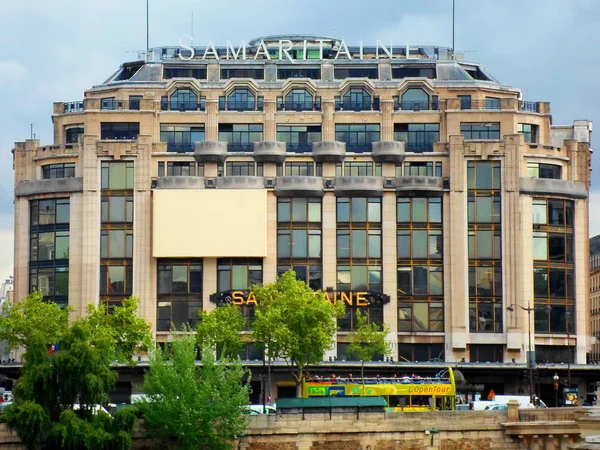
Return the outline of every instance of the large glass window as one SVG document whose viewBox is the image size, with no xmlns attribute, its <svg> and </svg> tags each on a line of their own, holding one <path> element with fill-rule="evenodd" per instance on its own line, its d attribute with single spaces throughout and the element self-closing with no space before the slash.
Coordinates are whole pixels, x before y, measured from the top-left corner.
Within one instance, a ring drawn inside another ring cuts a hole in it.
<svg viewBox="0 0 600 450">
<path fill-rule="evenodd" d="M 285 162 L 285 176 L 315 176 L 315 163 L 311 162 Z"/>
<path fill-rule="evenodd" d="M 320 96 L 316 99 L 305 89 L 293 89 L 284 97 L 278 97 L 278 102 L 277 106 L 278 110 L 293 111 L 319 111 L 321 108 Z"/>
<path fill-rule="evenodd" d="M 535 332 L 544 334 L 555 333 L 574 333 L 575 291 L 574 266 L 573 231 L 574 202 L 570 200 L 538 198 L 533 198 L 533 259 L 534 269 L 533 280 L 535 313 Z"/>
<path fill-rule="evenodd" d="M 84 132 L 84 128 L 82 127 L 70 127 L 72 128 L 68 128 L 65 130 L 66 138 L 66 144 L 77 144 L 80 136 L 83 136 Z"/>
<path fill-rule="evenodd" d="M 433 144 L 439 141 L 439 124 L 434 123 L 428 124 L 420 123 L 402 124 L 394 124 L 394 140 L 404 142 L 406 143 L 406 151 L 418 153 L 433 151 Z"/>
<path fill-rule="evenodd" d="M 227 67 L 225 66 L 221 68 L 220 78 L 223 80 L 234 78 L 247 78 L 259 80 L 264 80 L 264 67 Z"/>
<path fill-rule="evenodd" d="M 495 161 L 487 162 L 479 162 L 471 161 L 467 163 L 468 209 L 469 301 L 470 332 L 497 333 L 503 332 L 502 283 L 502 241 L 501 218 L 501 186 L 500 163 Z"/>
<path fill-rule="evenodd" d="M 562 166 L 560 165 L 539 163 L 535 162 L 527 162 L 528 175 L 533 178 L 556 179 L 562 179 Z"/>
<path fill-rule="evenodd" d="M 321 198 L 278 198 L 277 209 L 277 243 L 278 273 L 280 274 L 290 269 L 294 270 L 298 279 L 305 281 L 312 289 L 322 289 L 322 225 Z"/>
<path fill-rule="evenodd" d="M 437 177 L 442 177 L 442 162 L 438 161 L 428 161 L 418 162 L 413 161 L 402 164 L 396 164 L 396 177 L 422 176 Z"/>
<path fill-rule="evenodd" d="M 354 111 L 360 111 L 379 110 L 379 98 L 372 98 L 371 94 L 367 92 L 364 88 L 351 88 L 341 97 L 335 97 L 335 110 Z"/>
<path fill-rule="evenodd" d="M 170 110 L 188 111 L 193 110 L 204 110 L 204 102 L 200 103 L 197 94 L 193 91 L 189 89 L 177 89 L 169 98 L 169 104 Z"/>
<path fill-rule="evenodd" d="M 207 77 L 207 71 L 206 66 L 196 66 L 192 67 L 164 67 L 163 72 L 163 79 L 182 78 L 192 78 L 205 80 Z"/>
<path fill-rule="evenodd" d="M 284 80 L 292 78 L 308 78 L 316 80 L 321 80 L 321 71 L 320 67 L 283 67 L 279 66 L 277 72 L 277 76 L 278 80 Z"/>
<path fill-rule="evenodd" d="M 184 324 L 194 330 L 199 320 L 199 313 L 202 309 L 202 278 L 202 259 L 195 260 L 158 260 L 157 291 L 157 331 L 168 331 L 172 328 L 179 330 Z"/>
<path fill-rule="evenodd" d="M 350 198 L 338 197 L 337 202 L 337 291 L 369 291 L 383 293 L 382 274 L 382 231 L 381 198 L 362 198 L 358 197 Z M 356 325 L 356 312 L 358 305 L 347 306 L 346 317 L 338 322 L 341 330 L 352 330 Z M 362 311 L 368 316 L 368 320 L 380 324 L 383 320 L 383 304 L 370 304 Z"/>
<path fill-rule="evenodd" d="M 167 151 L 172 152 L 193 152 L 195 143 L 205 141 L 205 131 L 204 124 L 190 125 L 167 125 L 161 124 L 160 129 L 160 140 L 167 143 Z"/>
<path fill-rule="evenodd" d="M 249 291 L 253 285 L 261 284 L 263 280 L 262 260 L 258 259 L 229 259 L 223 258 L 217 260 L 217 290 L 219 293 L 233 291 Z M 254 318 L 254 305 L 239 305 L 239 309 L 246 321 L 245 328 L 246 330 L 250 329 Z"/>
<path fill-rule="evenodd" d="M 133 195 L 123 196 L 115 196 L 103 195 L 101 198 L 101 223 L 133 223 Z"/>
<path fill-rule="evenodd" d="M 286 143 L 286 150 L 289 152 L 312 152 L 312 143 L 315 142 L 321 141 L 321 125 L 277 125 L 277 141 L 284 142 Z"/>
<path fill-rule="evenodd" d="M 444 343 L 434 344 L 420 344 L 398 343 L 399 351 L 399 361 L 404 362 L 442 362 L 445 360 L 444 347 Z"/>
<path fill-rule="evenodd" d="M 68 282 L 70 235 L 69 228 L 70 203 L 68 198 L 56 199 L 30 200 L 30 246 L 29 269 L 29 286 L 30 292 L 36 289 L 40 290 L 45 300 L 51 300 L 63 307 L 68 305 Z"/>
<path fill-rule="evenodd" d="M 361 78 L 378 79 L 378 70 L 377 66 L 369 67 L 360 66 L 350 67 L 334 66 L 334 79 Z"/>
<path fill-rule="evenodd" d="M 404 198 L 399 197 L 397 201 L 397 269 L 398 309 L 398 331 L 423 331 L 444 332 L 443 309 L 443 273 L 442 260 L 443 256 L 442 233 L 442 199 L 422 197 Z"/>
<path fill-rule="evenodd" d="M 239 161 L 235 162 L 226 162 L 226 176 L 255 176 L 255 163 L 251 161 Z"/>
<path fill-rule="evenodd" d="M 139 122 L 101 122 L 101 140 L 136 140 L 139 133 Z"/>
<path fill-rule="evenodd" d="M 258 142 L 263 140 L 263 124 L 219 124 L 219 140 L 222 141 L 228 142 L 228 152 L 249 152 L 253 151 L 253 143 Z"/>
<path fill-rule="evenodd" d="M 126 162 L 101 162 L 102 183 L 101 186 L 102 190 L 129 190 L 133 189 L 134 177 L 134 162 L 130 161 Z"/>
<path fill-rule="evenodd" d="M 342 163 L 336 163 L 336 176 L 382 176 L 382 163 L 375 163 L 371 161 L 345 161 L 343 164 L 343 172 L 342 169 Z"/>
<path fill-rule="evenodd" d="M 500 140 L 500 123 L 461 123 L 460 128 L 461 134 L 464 136 L 465 140 Z"/>
<path fill-rule="evenodd" d="M 256 97 L 249 89 L 237 88 L 232 91 L 227 97 L 220 97 L 220 102 L 219 109 L 222 111 L 226 110 L 229 111 L 263 111 L 263 97 Z"/>
<path fill-rule="evenodd" d="M 526 143 L 538 143 L 538 134 L 539 126 L 534 124 L 528 124 L 518 123 L 518 132 L 524 135 L 524 139 Z"/>
<path fill-rule="evenodd" d="M 63 163 L 59 164 L 54 164 L 46 165 L 42 166 L 42 179 L 49 179 L 66 178 L 75 177 L 75 163 Z"/>
<path fill-rule="evenodd" d="M 337 124 L 335 137 L 336 141 L 345 142 L 347 151 L 352 152 L 371 152 L 372 148 L 371 144 L 380 140 L 380 124 L 367 124 L 363 125 L 359 124 Z"/>
<path fill-rule="evenodd" d="M 411 110 L 416 111 L 429 109 L 429 95 L 422 89 L 412 88 L 407 90 L 402 94 L 401 99 L 401 110 Z"/>
</svg>

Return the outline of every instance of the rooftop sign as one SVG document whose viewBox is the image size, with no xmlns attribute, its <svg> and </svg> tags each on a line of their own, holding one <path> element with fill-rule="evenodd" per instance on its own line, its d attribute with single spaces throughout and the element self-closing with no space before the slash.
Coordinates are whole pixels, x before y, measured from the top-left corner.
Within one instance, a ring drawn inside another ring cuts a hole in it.
<svg viewBox="0 0 600 450">
<path fill-rule="evenodd" d="M 332 59 L 363 60 L 367 54 L 370 59 L 395 59 L 399 58 L 406 59 L 409 54 L 418 55 L 418 59 L 438 59 L 437 51 L 432 57 L 421 51 L 421 47 L 395 46 L 391 43 L 387 44 L 380 40 L 376 40 L 375 45 L 365 47 L 361 40 L 358 46 L 349 47 L 344 39 L 322 38 L 288 38 L 270 39 L 266 38 L 254 40 L 247 44 L 243 40 L 238 47 L 228 41 L 225 47 L 216 47 L 211 40 L 205 47 L 194 47 L 192 36 L 184 35 L 179 40 L 179 47 L 174 56 L 185 61 L 194 59 L 209 60 L 261 60 L 288 61 L 293 64 L 300 60 L 313 60 Z"/>
</svg>

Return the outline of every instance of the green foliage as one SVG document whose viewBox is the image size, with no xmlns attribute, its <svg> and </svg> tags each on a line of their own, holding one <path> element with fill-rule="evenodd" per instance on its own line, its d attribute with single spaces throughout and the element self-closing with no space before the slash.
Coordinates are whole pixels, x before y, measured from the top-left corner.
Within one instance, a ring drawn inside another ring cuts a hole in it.
<svg viewBox="0 0 600 450">
<path fill-rule="evenodd" d="M 178 448 L 187 449 L 214 450 L 231 449 L 231 441 L 244 430 L 247 421 L 242 408 L 248 404 L 249 385 L 241 380 L 249 378 L 249 372 L 244 368 L 239 360 L 222 361 L 216 365 L 211 351 L 206 350 L 202 352 L 203 358 L 201 367 L 196 366 L 196 338 L 188 333 L 173 338 L 169 348 L 158 350 L 151 356 L 149 373 L 145 376 L 144 389 L 147 396 L 138 406 L 144 417 L 144 422 L 149 434 L 166 442 L 173 439 L 177 440 Z"/>
<path fill-rule="evenodd" d="M 237 358 L 242 348 L 242 343 L 240 338 L 240 334 L 243 329 L 245 321 L 238 309 L 235 305 L 226 305 L 213 309 L 211 312 L 201 311 L 200 316 L 200 322 L 196 329 L 197 333 L 196 335 L 198 347 L 202 349 L 207 348 L 211 351 L 215 351 L 219 358 Z"/>
<path fill-rule="evenodd" d="M 114 343 L 105 333 L 98 337 L 86 319 L 81 319 L 65 330 L 58 340 L 58 350 L 49 355 L 43 333 L 33 334 L 28 343 L 21 375 L 14 389 L 16 402 L 8 407 L 2 421 L 17 432 L 23 443 L 30 449 L 53 449 L 57 448 L 80 449 L 128 449 L 131 443 L 132 412 L 126 412 L 114 419 L 101 411 L 94 413 L 94 405 L 108 403 L 108 391 L 114 388 L 117 376 L 110 368 L 114 353 Z M 76 411 L 72 409 L 74 404 L 80 404 L 80 409 Z"/>
<path fill-rule="evenodd" d="M 361 369 L 361 377 L 363 376 L 364 360 L 370 361 L 376 355 L 388 356 L 391 352 L 390 343 L 386 340 L 386 336 L 389 332 L 389 325 L 380 326 L 374 323 L 369 323 L 367 316 L 363 314 L 358 310 L 356 315 L 357 323 L 356 331 L 349 333 L 347 338 L 349 343 L 348 349 L 348 353 L 354 355 L 363 363 Z"/>
<path fill-rule="evenodd" d="M 253 338 L 258 342 L 264 343 L 267 355 L 272 358 L 283 358 L 287 361 L 299 386 L 306 367 L 311 364 L 317 364 L 322 361 L 326 350 L 332 348 L 337 327 L 336 319 L 344 316 L 344 307 L 342 303 L 333 304 L 326 300 L 321 291 L 314 292 L 305 282 L 296 279 L 295 271 L 288 271 L 272 283 L 267 283 L 261 286 L 254 286 L 253 290 L 258 301 L 253 326 Z"/>
<path fill-rule="evenodd" d="M 62 309 L 59 305 L 52 302 L 44 302 L 40 291 L 35 291 L 17 303 L 6 303 L 0 316 L 0 340 L 7 340 L 9 349 L 27 348 L 30 341 L 40 336 L 47 347 L 55 343 L 68 326 L 69 313 L 73 310 L 69 308 Z"/>
<path fill-rule="evenodd" d="M 115 357 L 117 361 L 135 364 L 133 357 L 135 352 L 144 351 L 152 346 L 153 337 L 150 324 L 142 318 L 137 316 L 137 310 L 140 302 L 138 298 L 132 296 L 124 300 L 121 305 L 114 307 L 112 314 L 107 314 L 106 306 L 102 304 L 98 306 L 88 305 L 87 314 L 87 321 L 93 333 L 92 341 L 100 341 L 113 340 Z"/>
</svg>

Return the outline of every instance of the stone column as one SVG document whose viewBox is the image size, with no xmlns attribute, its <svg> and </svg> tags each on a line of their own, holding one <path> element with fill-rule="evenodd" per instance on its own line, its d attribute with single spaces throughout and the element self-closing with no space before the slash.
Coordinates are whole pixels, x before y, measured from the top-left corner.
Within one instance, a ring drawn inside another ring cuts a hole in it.
<svg viewBox="0 0 600 450">
<path fill-rule="evenodd" d="M 264 128 L 263 141 L 276 141 L 276 126 L 275 119 L 276 105 L 276 101 L 272 99 L 264 99 Z"/>
<path fill-rule="evenodd" d="M 206 99 L 206 110 L 207 114 L 206 118 L 205 135 L 205 141 L 218 141 L 218 99 Z"/>
<path fill-rule="evenodd" d="M 391 344 L 392 356 L 395 360 L 398 358 L 397 345 L 397 319 L 398 315 L 397 306 L 397 298 L 396 241 L 397 237 L 396 228 L 396 197 L 395 192 L 385 192 L 382 201 L 382 242 L 383 278 L 383 292 L 390 297 L 390 302 L 384 306 L 384 322 L 391 328 L 387 338 Z"/>
<path fill-rule="evenodd" d="M 335 141 L 335 130 L 334 117 L 335 103 L 333 99 L 323 99 L 322 102 L 323 114 L 322 137 L 322 141 Z"/>
<path fill-rule="evenodd" d="M 392 99 L 386 99 L 380 101 L 380 105 L 382 112 L 382 124 L 380 140 L 383 141 L 394 141 L 394 135 L 393 112 L 394 104 Z"/>
<path fill-rule="evenodd" d="M 327 192 L 322 200 L 322 238 L 323 245 L 322 254 L 322 286 L 324 291 L 328 287 L 332 287 L 336 289 L 337 274 L 336 253 L 336 198 L 334 194 Z M 333 349 L 325 353 L 324 358 L 326 360 L 337 355 L 337 340 Z"/>
</svg>

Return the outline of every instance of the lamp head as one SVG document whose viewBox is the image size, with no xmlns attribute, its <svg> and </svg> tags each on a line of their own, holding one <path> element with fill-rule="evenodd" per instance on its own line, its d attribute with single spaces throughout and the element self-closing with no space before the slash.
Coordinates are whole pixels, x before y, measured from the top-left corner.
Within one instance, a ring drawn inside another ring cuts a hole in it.
<svg viewBox="0 0 600 450">
<path fill-rule="evenodd" d="M 553 377 L 553 381 L 556 383 L 558 383 L 559 379 L 559 377 L 557 373 L 555 373 Z"/>
<path fill-rule="evenodd" d="M 515 311 L 514 310 L 514 309 L 513 305 L 509 305 L 506 309 L 511 312 Z"/>
<path fill-rule="evenodd" d="M 553 308 L 549 305 L 548 305 L 544 308 L 547 313 L 550 313 L 552 309 Z"/>
</svg>

